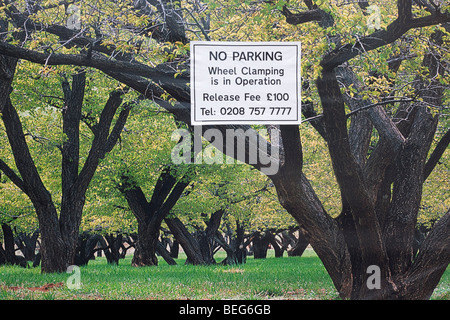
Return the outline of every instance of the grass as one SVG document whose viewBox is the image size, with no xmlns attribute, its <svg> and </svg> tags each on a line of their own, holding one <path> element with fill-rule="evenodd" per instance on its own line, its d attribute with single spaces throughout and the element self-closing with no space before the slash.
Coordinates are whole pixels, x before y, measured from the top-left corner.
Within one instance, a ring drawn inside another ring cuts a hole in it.
<svg viewBox="0 0 450 320">
<path fill-rule="evenodd" d="M 200 266 L 184 265 L 185 258 L 179 258 L 177 266 L 169 266 L 161 259 L 159 267 L 131 268 L 131 257 L 121 260 L 119 266 L 109 266 L 104 258 L 98 258 L 85 267 L 81 267 L 81 289 L 69 289 L 66 284 L 69 274 L 41 274 L 39 268 L 25 269 L 15 266 L 0 266 L 0 300 L 11 299 L 37 299 L 44 300 L 51 299 L 154 299 L 158 300 L 189 299 L 298 299 L 337 299 L 337 293 L 321 262 L 312 251 L 308 251 L 301 257 L 268 258 L 259 261 L 249 257 L 246 264 L 238 266 Z M 436 299 L 450 299 L 450 269 L 444 275 L 433 296 Z M 47 290 L 43 286 L 50 283 L 59 285 Z"/>
</svg>

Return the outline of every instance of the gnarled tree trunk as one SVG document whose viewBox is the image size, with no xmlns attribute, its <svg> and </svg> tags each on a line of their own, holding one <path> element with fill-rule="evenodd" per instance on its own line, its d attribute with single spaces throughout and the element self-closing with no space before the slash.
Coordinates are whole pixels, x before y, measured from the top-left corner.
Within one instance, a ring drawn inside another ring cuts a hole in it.
<svg viewBox="0 0 450 320">
<path fill-rule="evenodd" d="M 118 139 L 129 113 L 129 108 L 123 109 L 110 133 L 112 120 L 122 101 L 121 92 L 113 92 L 105 105 L 94 133 L 94 137 L 89 154 L 80 172 L 79 169 L 79 131 L 85 84 L 85 71 L 73 76 L 72 87 L 67 82 L 63 82 L 65 108 L 63 112 L 63 131 L 68 138 L 61 147 L 62 159 L 62 193 L 61 208 L 59 215 L 50 193 L 44 185 L 31 156 L 19 116 L 10 99 L 9 94 L 0 98 L 5 102 L 1 107 L 2 117 L 17 169 L 20 173 L 20 177 L 4 162 L 0 160 L 0 168 L 30 199 L 35 209 L 38 219 L 41 236 L 41 242 L 42 272 L 65 272 L 68 266 L 74 264 L 79 230 L 85 198 L 86 191 L 98 165 L 100 159 L 104 157 L 106 153 L 112 150 Z M 0 75 L 0 89 L 4 87 L 10 89 L 17 61 L 0 55 L 1 62 L 5 66 Z"/>
<path fill-rule="evenodd" d="M 151 200 L 148 202 L 142 190 L 131 177 L 124 174 L 121 179 L 121 183 L 118 187 L 125 197 L 130 207 L 138 222 L 138 238 L 135 245 L 135 250 L 132 262 L 132 266 L 150 266 L 158 264 L 156 253 L 159 240 L 159 234 L 162 222 L 176 203 L 192 179 L 189 173 L 181 173 L 176 170 L 171 170 L 170 165 L 162 171 L 159 177 L 154 189 Z"/>
<path fill-rule="evenodd" d="M 189 232 L 181 221 L 177 218 L 166 218 L 165 221 L 177 241 L 182 247 L 187 256 L 186 263 L 197 265 L 209 265 L 217 263 L 214 258 L 214 245 L 216 234 L 218 231 L 222 217 L 225 211 L 221 209 L 212 214 L 205 230 L 198 231 L 193 235 Z"/>
</svg>

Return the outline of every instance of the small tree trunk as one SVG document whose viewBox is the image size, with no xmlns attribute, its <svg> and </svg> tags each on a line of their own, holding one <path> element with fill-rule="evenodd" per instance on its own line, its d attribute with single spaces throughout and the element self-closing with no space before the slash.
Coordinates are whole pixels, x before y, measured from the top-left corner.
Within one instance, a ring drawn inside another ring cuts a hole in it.
<svg viewBox="0 0 450 320">
<path fill-rule="evenodd" d="M 172 258 L 177 259 L 179 254 L 179 242 L 175 239 L 170 247 L 170 254 Z"/>
<path fill-rule="evenodd" d="M 31 236 L 28 234 L 24 233 L 20 233 L 16 239 L 16 243 L 23 254 L 27 262 L 28 261 L 34 261 L 35 257 L 35 253 L 37 240 L 39 236 L 39 230 L 35 230 Z"/>
<path fill-rule="evenodd" d="M 237 221 L 236 234 L 235 238 L 233 238 L 230 229 L 230 243 L 227 243 L 223 236 L 218 232 L 216 232 L 216 239 L 222 247 L 227 253 L 227 257 L 220 264 L 228 265 L 245 264 L 247 255 L 246 247 L 249 243 L 244 243 L 244 236 L 245 230 L 242 224 Z"/>
<path fill-rule="evenodd" d="M 272 246 L 274 249 L 275 253 L 275 257 L 278 258 L 283 257 L 284 249 L 279 244 L 276 239 L 275 235 L 274 235 L 270 232 L 268 232 L 269 242 Z"/>
<path fill-rule="evenodd" d="M 267 253 L 269 242 L 269 238 L 267 234 L 266 233 L 262 234 L 258 231 L 253 239 L 253 243 L 254 257 L 256 259 L 264 259 L 267 257 Z"/>
<path fill-rule="evenodd" d="M 292 249 L 288 251 L 288 256 L 302 256 L 302 255 L 306 249 L 309 244 L 309 242 L 304 235 L 300 229 L 299 231 L 299 236 L 293 248 L 290 248 Z"/>
<path fill-rule="evenodd" d="M 190 234 L 182 222 L 178 218 L 174 218 L 168 219 L 166 217 L 165 221 L 175 238 L 179 242 L 183 249 L 187 257 L 186 263 L 197 265 L 207 264 L 206 263 L 202 256 L 199 242 Z"/>
<path fill-rule="evenodd" d="M 80 266 L 84 266 L 88 264 L 88 261 L 86 249 L 89 236 L 87 233 L 79 234 L 75 257 L 75 265 Z"/>
<path fill-rule="evenodd" d="M 245 230 L 243 225 L 237 221 L 236 234 L 236 242 L 235 240 L 234 250 L 237 264 L 244 264 L 246 261 L 246 243 L 244 243 L 244 238 Z"/>
<path fill-rule="evenodd" d="M 167 166 L 162 172 L 155 186 L 150 202 L 147 201 L 144 193 L 130 175 L 123 175 L 121 178 L 121 183 L 118 187 L 125 197 L 133 213 L 138 221 L 138 239 L 135 246 L 135 251 L 132 262 L 132 266 L 157 265 L 157 261 L 156 252 L 158 243 L 159 233 L 162 222 L 181 196 L 183 191 L 189 184 L 191 180 L 189 174 L 181 176 L 179 172 L 171 172 L 170 166 Z"/>
<path fill-rule="evenodd" d="M 7 224 L 2 222 L 1 226 L 3 233 L 5 249 L 4 250 L 4 259 L 7 265 L 8 264 L 14 264 L 16 263 L 16 259 L 14 247 L 14 238 L 13 233 L 11 227 Z"/>
<path fill-rule="evenodd" d="M 108 234 L 104 236 L 104 237 L 108 243 L 107 248 L 108 249 L 104 249 L 105 255 L 107 259 L 108 264 L 117 265 L 119 264 L 120 255 L 119 251 L 122 243 L 122 235 L 118 234 L 120 235 L 115 236 L 112 234 Z"/>
<path fill-rule="evenodd" d="M 200 232 L 199 236 L 198 237 L 199 239 L 200 251 L 204 261 L 204 264 L 211 265 L 211 264 L 215 264 L 216 262 L 214 258 L 214 238 L 206 232 Z"/>
<path fill-rule="evenodd" d="M 162 243 L 158 241 L 157 246 L 156 252 L 163 257 L 164 260 L 170 265 L 177 265 L 176 261 L 172 258 L 170 254 L 167 250 L 163 245 Z"/>
<path fill-rule="evenodd" d="M 158 266 L 158 260 L 156 255 L 156 251 L 158 242 L 159 232 L 159 225 L 157 229 L 152 223 L 147 224 L 139 223 L 138 226 L 138 238 L 136 242 L 134 254 L 132 260 L 132 266 L 140 267 L 141 266 Z"/>
</svg>

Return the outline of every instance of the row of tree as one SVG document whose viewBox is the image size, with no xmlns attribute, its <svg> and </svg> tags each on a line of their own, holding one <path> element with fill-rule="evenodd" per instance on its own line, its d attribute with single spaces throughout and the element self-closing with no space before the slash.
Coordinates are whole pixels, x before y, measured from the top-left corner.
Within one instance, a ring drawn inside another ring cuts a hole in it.
<svg viewBox="0 0 450 320">
<path fill-rule="evenodd" d="M 247 256 L 252 256 L 256 259 L 265 259 L 270 248 L 274 249 L 275 257 L 283 257 L 284 251 L 290 256 L 301 256 L 309 244 L 306 238 L 298 231 L 298 226 L 284 231 L 277 230 L 255 231 L 251 233 L 245 233 L 243 227 L 239 224 L 237 230 L 232 230 L 228 224 L 228 229 L 223 233 L 218 230 L 213 230 L 222 213 L 213 214 L 206 229 L 202 230 L 197 228 L 191 233 L 179 218 L 170 218 L 166 220 L 167 226 L 170 226 L 170 230 L 163 228 L 155 249 L 157 256 L 161 256 L 169 265 L 177 265 L 175 259 L 179 258 L 180 247 L 186 254 L 186 264 L 209 265 L 218 263 L 228 265 L 242 264 L 246 262 Z M 100 229 L 82 232 L 78 237 L 74 264 L 80 266 L 88 265 L 90 260 L 94 260 L 96 256 L 105 256 L 109 264 L 118 265 L 120 260 L 125 258 L 131 248 L 135 250 L 138 237 L 138 233 L 124 234 L 118 232 L 110 233 L 105 230 Z M 40 250 L 41 242 L 39 236 L 39 228 L 31 234 L 20 232 L 3 222 L 2 226 L 3 244 L 0 248 L 0 264 L 19 265 L 25 268 L 39 266 L 41 258 Z M 220 250 L 224 250 L 227 257 L 219 262 L 214 256 Z"/>
<path fill-rule="evenodd" d="M 422 201 L 431 173 L 438 167 L 450 140 L 445 106 L 448 102 L 448 79 L 450 7 L 445 2 L 418 0 L 376 1 L 376 11 L 369 1 L 257 1 L 182 1 L 146 0 L 134 2 L 99 0 L 92 4 L 81 1 L 24 1 L 1 1 L 0 84 L 0 107 L 10 155 L 0 160 L 0 168 L 10 181 L 28 197 L 36 214 L 41 234 L 42 272 L 62 272 L 74 261 L 81 223 L 95 172 L 114 169 L 117 173 L 109 182 L 123 195 L 137 222 L 138 239 L 135 245 L 134 265 L 153 265 L 157 262 L 155 254 L 161 224 L 188 191 L 192 181 L 201 181 L 199 169 L 163 162 L 159 170 L 153 171 L 143 163 L 141 167 L 156 174 L 150 188 L 144 188 L 146 175 L 136 174 L 131 164 L 148 161 L 139 151 L 145 140 L 130 145 L 134 156 L 127 158 L 122 153 L 131 109 L 144 105 L 148 99 L 175 118 L 174 128 L 190 127 L 190 89 L 188 45 L 191 39 L 249 41 L 302 40 L 303 113 L 326 149 L 337 184 L 330 207 L 314 180 L 315 172 L 307 173 L 315 160 L 306 144 L 309 134 L 295 126 L 274 126 L 282 139 L 275 140 L 257 133 L 259 153 L 279 164 L 280 171 L 267 177 L 276 192 L 278 202 L 295 221 L 318 255 L 342 298 L 412 299 L 429 298 L 450 261 L 450 214 L 447 201 L 435 211 L 437 220 L 418 249 L 415 239 L 419 214 L 431 206 Z M 33 112 L 49 117 L 43 129 L 61 128 L 62 132 L 50 140 L 47 135 L 36 134 L 33 126 L 25 126 L 24 121 L 32 112 L 21 107 L 37 101 L 29 98 L 35 86 L 31 85 L 30 73 L 17 72 L 31 63 L 42 65 L 40 73 L 31 75 L 34 81 L 58 82 L 63 94 L 55 94 L 56 85 L 46 92 L 37 92 L 45 107 Z M 52 155 L 58 160 L 60 170 L 51 170 L 59 179 L 44 176 L 47 167 L 38 165 L 35 157 Z M 366 286 L 367 269 L 375 264 L 381 269 L 381 290 L 372 290 Z M 225 155 L 235 155 L 222 140 L 209 138 Z M 213 126 L 218 130 L 241 129 L 238 133 L 257 128 L 242 126 Z M 184 232 L 176 218 L 167 224 L 174 234 Z M 257 171 L 268 165 L 265 158 L 251 163 Z M 272 143 L 279 151 L 280 157 L 267 153 Z M 436 192 L 446 200 L 446 187 L 441 185 Z M 33 156 L 30 141 L 42 144 Z M 73 17 L 70 5 L 78 6 L 80 15 Z M 152 145 L 163 146 L 158 136 L 152 139 Z M 244 162 L 249 162 L 252 148 L 248 147 Z M 222 179 L 211 185 L 215 188 L 223 183 Z M 108 185 L 95 184 L 106 192 Z M 209 167 L 203 173 L 210 176 Z"/>
<path fill-rule="evenodd" d="M 266 178 L 245 165 L 206 165 L 202 164 L 185 166 L 172 164 L 171 156 L 178 139 L 173 132 L 177 127 L 172 117 L 151 103 L 134 99 L 128 104 L 134 104 L 117 146 L 106 154 L 91 180 L 89 190 L 83 194 L 86 198 L 79 228 L 78 242 L 86 236 L 86 232 L 97 229 L 105 230 L 102 234 L 108 235 L 119 234 L 124 239 L 130 234 L 134 235 L 133 247 L 137 247 L 133 261 L 134 266 L 155 265 L 159 262 L 155 254 L 161 253 L 159 239 L 162 224 L 176 236 L 189 256 L 188 262 L 198 264 L 212 263 L 214 253 L 218 244 L 228 252 L 227 263 L 240 263 L 245 261 L 244 250 L 238 249 L 243 243 L 245 229 L 247 235 L 262 232 L 255 240 L 262 239 L 266 244 L 259 255 L 263 256 L 268 244 L 269 230 L 282 230 L 291 228 L 297 224 L 278 203 L 273 186 Z M 65 137 L 60 135 L 65 123 L 61 113 L 65 106 L 64 87 L 74 87 L 79 76 L 83 77 L 83 87 L 77 87 L 84 90 L 83 108 L 76 127 L 80 127 L 78 148 L 80 154 L 89 153 L 95 128 L 99 125 L 95 117 L 104 110 L 98 104 L 102 94 L 107 97 L 109 87 L 115 87 L 117 83 L 103 79 L 99 73 L 93 72 L 77 74 L 70 79 L 65 74 L 45 73 L 33 64 L 22 62 L 18 67 L 14 89 L 11 94 L 21 106 L 19 112 L 30 154 L 34 163 L 40 170 L 41 179 L 47 183 L 53 198 L 62 197 L 62 176 L 64 161 L 60 154 Z M 39 225 L 29 198 L 5 173 L 2 182 L 2 220 L 6 227 L 10 225 L 21 234 L 34 234 Z M 330 165 L 323 144 L 318 143 L 310 129 L 306 128 L 305 135 L 312 135 L 308 145 L 314 152 L 311 169 L 316 175 L 313 180 L 317 185 L 323 185 L 322 189 L 329 199 L 327 205 L 332 209 L 337 198 L 332 195 L 333 183 Z M 165 206 L 176 185 L 180 186 L 158 219 L 148 218 Z M 86 261 L 78 243 L 73 262 Z M 8 151 L 8 137 L 4 137 L 4 160 L 14 155 Z M 240 242 L 225 240 L 217 234 L 228 234 L 230 238 L 232 230 Z M 203 237 L 185 237 L 191 232 L 208 234 Z M 30 80 L 29 71 L 39 75 Z M 204 154 L 208 153 L 208 146 L 204 141 Z M 271 236 L 270 240 L 276 249 L 275 242 Z M 87 255 L 92 256 L 92 247 Z M 61 205 L 56 199 L 56 207 Z"/>
</svg>

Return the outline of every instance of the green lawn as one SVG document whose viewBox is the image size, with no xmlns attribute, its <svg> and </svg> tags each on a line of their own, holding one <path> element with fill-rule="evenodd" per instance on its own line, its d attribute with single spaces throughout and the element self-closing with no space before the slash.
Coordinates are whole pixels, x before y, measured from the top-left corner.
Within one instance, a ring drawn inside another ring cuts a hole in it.
<svg viewBox="0 0 450 320">
<path fill-rule="evenodd" d="M 184 265 L 184 258 L 179 258 L 177 266 L 168 266 L 162 259 L 158 267 L 135 268 L 130 266 L 131 257 L 121 260 L 119 266 L 109 266 L 104 258 L 98 258 L 87 266 L 81 268 L 81 289 L 69 290 L 65 284 L 70 274 L 40 274 L 40 268 L 26 269 L 14 266 L 0 266 L 0 299 L 166 299 L 330 299 L 337 299 L 337 294 L 322 264 L 313 251 L 308 251 L 301 257 L 270 258 L 255 261 L 251 256 L 245 265 L 237 266 L 200 266 Z M 450 269 L 444 275 L 439 286 L 432 298 L 439 299 L 450 299 Z M 43 286 L 50 283 L 59 284 L 54 288 L 43 290 Z"/>
</svg>

